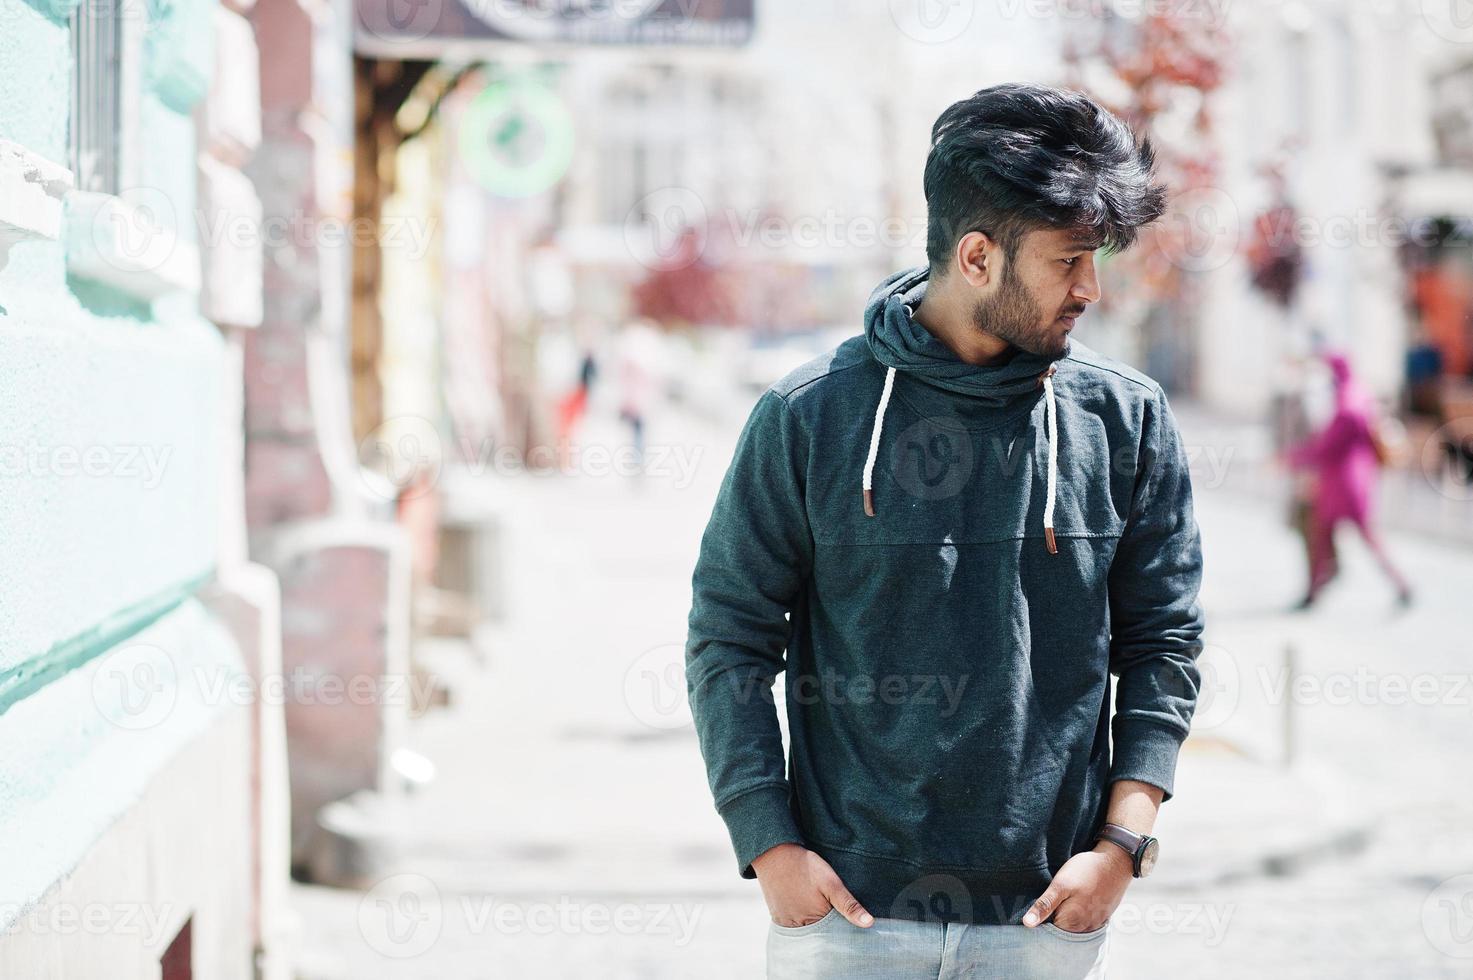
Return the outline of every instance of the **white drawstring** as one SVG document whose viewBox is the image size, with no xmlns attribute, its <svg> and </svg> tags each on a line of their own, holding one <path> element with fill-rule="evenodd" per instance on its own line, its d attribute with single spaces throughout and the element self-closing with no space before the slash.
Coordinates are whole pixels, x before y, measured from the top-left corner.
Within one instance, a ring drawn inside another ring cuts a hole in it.
<svg viewBox="0 0 1473 980">
<path fill-rule="evenodd" d="M 875 415 L 867 460 L 863 471 L 862 486 L 865 512 L 868 517 L 875 516 L 872 492 L 872 476 L 880 442 L 884 416 L 892 391 L 896 370 L 893 366 L 887 368 L 882 394 Z"/>
<path fill-rule="evenodd" d="M 1044 389 L 1046 416 L 1046 436 L 1048 443 L 1045 508 L 1043 518 L 1046 548 L 1050 554 L 1058 554 L 1053 523 L 1058 473 L 1057 455 L 1058 451 L 1057 411 L 1052 377 L 1056 369 L 1051 365 L 1040 379 Z M 876 410 L 867 459 L 863 470 L 862 485 L 865 514 L 870 517 L 875 517 L 872 487 L 873 470 L 878 456 L 884 417 L 892 392 L 896 369 L 888 367 L 883 390 Z"/>
<path fill-rule="evenodd" d="M 1057 554 L 1057 549 L 1053 523 L 1057 478 L 1057 454 L 1058 440 L 1055 398 L 1052 377 L 1055 369 L 1051 366 L 1043 379 L 1046 407 L 1047 437 L 1048 441 L 1047 484 L 1046 499 L 1043 520 L 1046 546 L 1049 554 Z"/>
</svg>

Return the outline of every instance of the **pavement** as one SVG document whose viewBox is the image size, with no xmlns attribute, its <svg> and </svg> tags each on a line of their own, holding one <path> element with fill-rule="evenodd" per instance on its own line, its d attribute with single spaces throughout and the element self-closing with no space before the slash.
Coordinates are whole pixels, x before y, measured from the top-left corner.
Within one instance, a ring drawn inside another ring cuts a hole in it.
<svg viewBox="0 0 1473 980">
<path fill-rule="evenodd" d="M 573 474 L 482 476 L 505 526 L 509 619 L 479 633 L 474 648 L 448 640 L 422 644 L 418 655 L 452 690 L 451 705 L 415 721 L 410 745 L 436 763 L 437 776 L 387 822 L 393 839 L 378 884 L 364 893 L 296 885 L 292 900 L 303 921 L 295 960 L 301 980 L 529 977 L 760 978 L 767 918 L 756 882 L 739 880 L 724 829 L 712 806 L 684 697 L 681 657 L 696 548 L 741 419 L 699 420 L 671 414 L 650 424 L 651 472 L 641 479 L 616 475 L 586 454 Z M 1177 969 L 1202 977 L 1464 977 L 1473 975 L 1473 792 L 1466 777 L 1473 708 L 1465 606 L 1473 591 L 1473 551 L 1418 536 L 1391 535 L 1389 545 L 1419 586 L 1417 604 L 1399 614 L 1365 549 L 1346 541 L 1343 574 L 1312 613 L 1287 612 L 1304 576 L 1297 544 L 1274 507 L 1223 482 L 1197 491 L 1206 558 L 1204 688 L 1193 730 L 1180 759 L 1176 794 L 1157 819 L 1163 855 L 1157 874 L 1134 884 L 1112 918 L 1112 978 L 1156 977 Z M 582 440 L 584 447 L 623 445 L 615 422 L 595 417 Z"/>
</svg>

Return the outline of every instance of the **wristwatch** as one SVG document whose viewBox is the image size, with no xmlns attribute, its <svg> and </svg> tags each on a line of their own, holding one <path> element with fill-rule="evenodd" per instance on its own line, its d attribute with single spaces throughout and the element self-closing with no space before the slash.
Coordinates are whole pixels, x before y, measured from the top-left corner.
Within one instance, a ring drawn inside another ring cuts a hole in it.
<svg viewBox="0 0 1473 980">
<path fill-rule="evenodd" d="M 1133 877 L 1140 878 L 1149 876 L 1159 857 L 1159 841 L 1154 837 L 1139 834 L 1118 825 L 1106 823 L 1096 835 L 1095 842 L 1106 840 L 1122 848 L 1131 856 L 1133 864 Z"/>
</svg>

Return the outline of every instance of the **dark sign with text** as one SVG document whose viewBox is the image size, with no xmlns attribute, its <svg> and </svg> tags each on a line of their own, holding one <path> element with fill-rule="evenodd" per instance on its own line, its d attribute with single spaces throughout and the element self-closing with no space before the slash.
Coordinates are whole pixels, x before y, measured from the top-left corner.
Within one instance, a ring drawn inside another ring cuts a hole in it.
<svg viewBox="0 0 1473 980">
<path fill-rule="evenodd" d="M 426 59 L 449 55 L 474 55 L 477 46 L 492 47 L 502 44 L 667 45 L 725 46 L 745 44 L 752 36 L 754 0 L 355 0 L 356 15 L 354 48 L 361 53 L 381 57 Z"/>
</svg>

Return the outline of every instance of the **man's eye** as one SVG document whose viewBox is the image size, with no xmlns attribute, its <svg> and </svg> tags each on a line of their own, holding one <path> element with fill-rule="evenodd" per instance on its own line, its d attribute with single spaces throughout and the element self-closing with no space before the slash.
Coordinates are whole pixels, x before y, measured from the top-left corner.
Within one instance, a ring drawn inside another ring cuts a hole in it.
<svg viewBox="0 0 1473 980">
<path fill-rule="evenodd" d="M 1077 262 L 1079 257 L 1077 256 L 1075 257 L 1068 258 L 1060 260 L 1066 265 L 1071 267 Z"/>
</svg>

